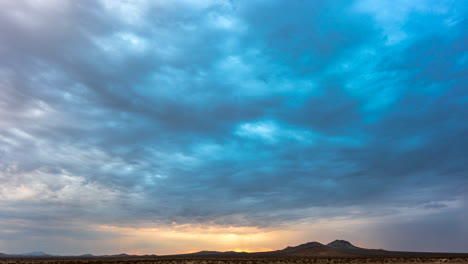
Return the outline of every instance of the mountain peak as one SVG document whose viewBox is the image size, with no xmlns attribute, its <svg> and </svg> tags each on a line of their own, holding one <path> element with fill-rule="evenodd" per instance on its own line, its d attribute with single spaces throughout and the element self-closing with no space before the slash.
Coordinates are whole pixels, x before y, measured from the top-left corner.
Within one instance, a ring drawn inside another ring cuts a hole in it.
<svg viewBox="0 0 468 264">
<path fill-rule="evenodd" d="M 332 248 L 339 249 L 355 249 L 359 248 L 355 246 L 349 242 L 345 240 L 336 240 L 326 245 Z"/>
</svg>

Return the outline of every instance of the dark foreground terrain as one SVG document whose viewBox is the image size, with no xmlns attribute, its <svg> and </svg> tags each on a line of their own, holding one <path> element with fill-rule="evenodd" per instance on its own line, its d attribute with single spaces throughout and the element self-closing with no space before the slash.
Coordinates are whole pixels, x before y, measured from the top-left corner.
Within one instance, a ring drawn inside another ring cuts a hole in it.
<svg viewBox="0 0 468 264">
<path fill-rule="evenodd" d="M 357 247 L 346 241 L 342 240 L 336 240 L 326 245 L 316 242 L 311 242 L 296 246 L 274 251 L 253 253 L 239 252 L 231 252 L 203 251 L 187 254 L 164 256 L 151 255 L 139 256 L 130 255 L 94 256 L 90 255 L 76 256 L 54 256 L 46 255 L 38 256 L 12 255 L 0 254 L 0 264 L 296 264 L 331 263 L 336 264 L 357 263 L 366 263 L 370 264 L 385 263 L 413 264 L 422 263 L 468 263 L 468 253 L 441 253 L 407 252 L 389 251 L 381 249 L 368 249 Z"/>
</svg>

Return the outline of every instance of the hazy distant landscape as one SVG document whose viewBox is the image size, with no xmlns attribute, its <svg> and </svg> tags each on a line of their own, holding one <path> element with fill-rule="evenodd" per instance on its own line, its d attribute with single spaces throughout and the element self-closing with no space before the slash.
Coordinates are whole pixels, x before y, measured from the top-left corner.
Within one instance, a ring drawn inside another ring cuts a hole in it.
<svg viewBox="0 0 468 264">
<path fill-rule="evenodd" d="M 405 252 L 389 251 L 381 249 L 369 249 L 358 247 L 347 241 L 341 240 L 336 240 L 325 245 L 318 242 L 310 242 L 296 246 L 291 246 L 280 250 L 265 252 L 255 252 L 251 253 L 230 251 L 226 252 L 210 251 L 202 251 L 193 253 L 185 254 L 163 256 L 151 255 L 143 255 L 145 256 L 123 254 L 102 256 L 85 255 L 77 256 L 52 256 L 42 252 L 35 252 L 22 255 L 12 255 L 0 254 L 0 264 L 108 264 L 120 263 L 137 264 L 241 264 L 296 264 L 319 263 L 413 263 L 468 263 L 468 253 L 439 253 L 417 252 Z"/>
</svg>

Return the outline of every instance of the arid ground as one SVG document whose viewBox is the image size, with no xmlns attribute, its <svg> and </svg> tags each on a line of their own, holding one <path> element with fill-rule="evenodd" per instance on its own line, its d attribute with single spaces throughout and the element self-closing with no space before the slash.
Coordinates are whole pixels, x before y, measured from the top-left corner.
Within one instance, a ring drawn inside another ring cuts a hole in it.
<svg viewBox="0 0 468 264">
<path fill-rule="evenodd" d="M 208 258 L 204 257 L 192 258 L 175 258 L 160 257 L 138 258 L 131 257 L 121 258 L 101 257 L 81 258 L 77 257 L 69 258 L 54 257 L 50 258 L 6 258 L 0 259 L 0 264 L 296 264 L 319 263 L 331 263 L 335 264 L 342 263 L 397 263 L 401 264 L 412 263 L 468 263 L 468 256 L 460 257 L 455 256 L 439 257 L 422 257 L 402 257 L 396 258 L 386 257 L 364 258 L 310 258 L 306 257 L 292 258 L 270 258 L 266 257 L 262 258 L 239 258 L 235 257 L 229 258 Z"/>
</svg>

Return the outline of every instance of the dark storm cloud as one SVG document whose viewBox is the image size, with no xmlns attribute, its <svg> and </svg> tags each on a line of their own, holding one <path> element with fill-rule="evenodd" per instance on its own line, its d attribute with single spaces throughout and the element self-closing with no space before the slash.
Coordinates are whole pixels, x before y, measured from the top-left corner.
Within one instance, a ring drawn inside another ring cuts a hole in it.
<svg viewBox="0 0 468 264">
<path fill-rule="evenodd" d="M 254 3 L 235 1 L 177 1 L 166 3 L 103 1 L 42 2 L 16 1 L 0 3 L 0 167 L 2 219 L 21 219 L 30 223 L 66 222 L 71 219 L 86 219 L 88 223 L 124 225 L 184 223 L 266 227 L 306 218 L 347 217 L 367 217 L 392 214 L 395 209 L 442 210 L 453 208 L 445 202 L 465 199 L 468 185 L 467 178 L 468 120 L 466 3 L 432 5 L 432 9 L 405 3 L 391 19 L 379 12 L 381 2 L 340 3 L 327 1 L 258 1 Z M 426 226 L 445 221 L 437 214 Z M 49 231 L 54 234 L 73 235 L 59 228 Z M 47 231 L 37 229 L 23 232 L 25 236 Z M 420 224 L 409 222 L 404 227 Z"/>
</svg>

